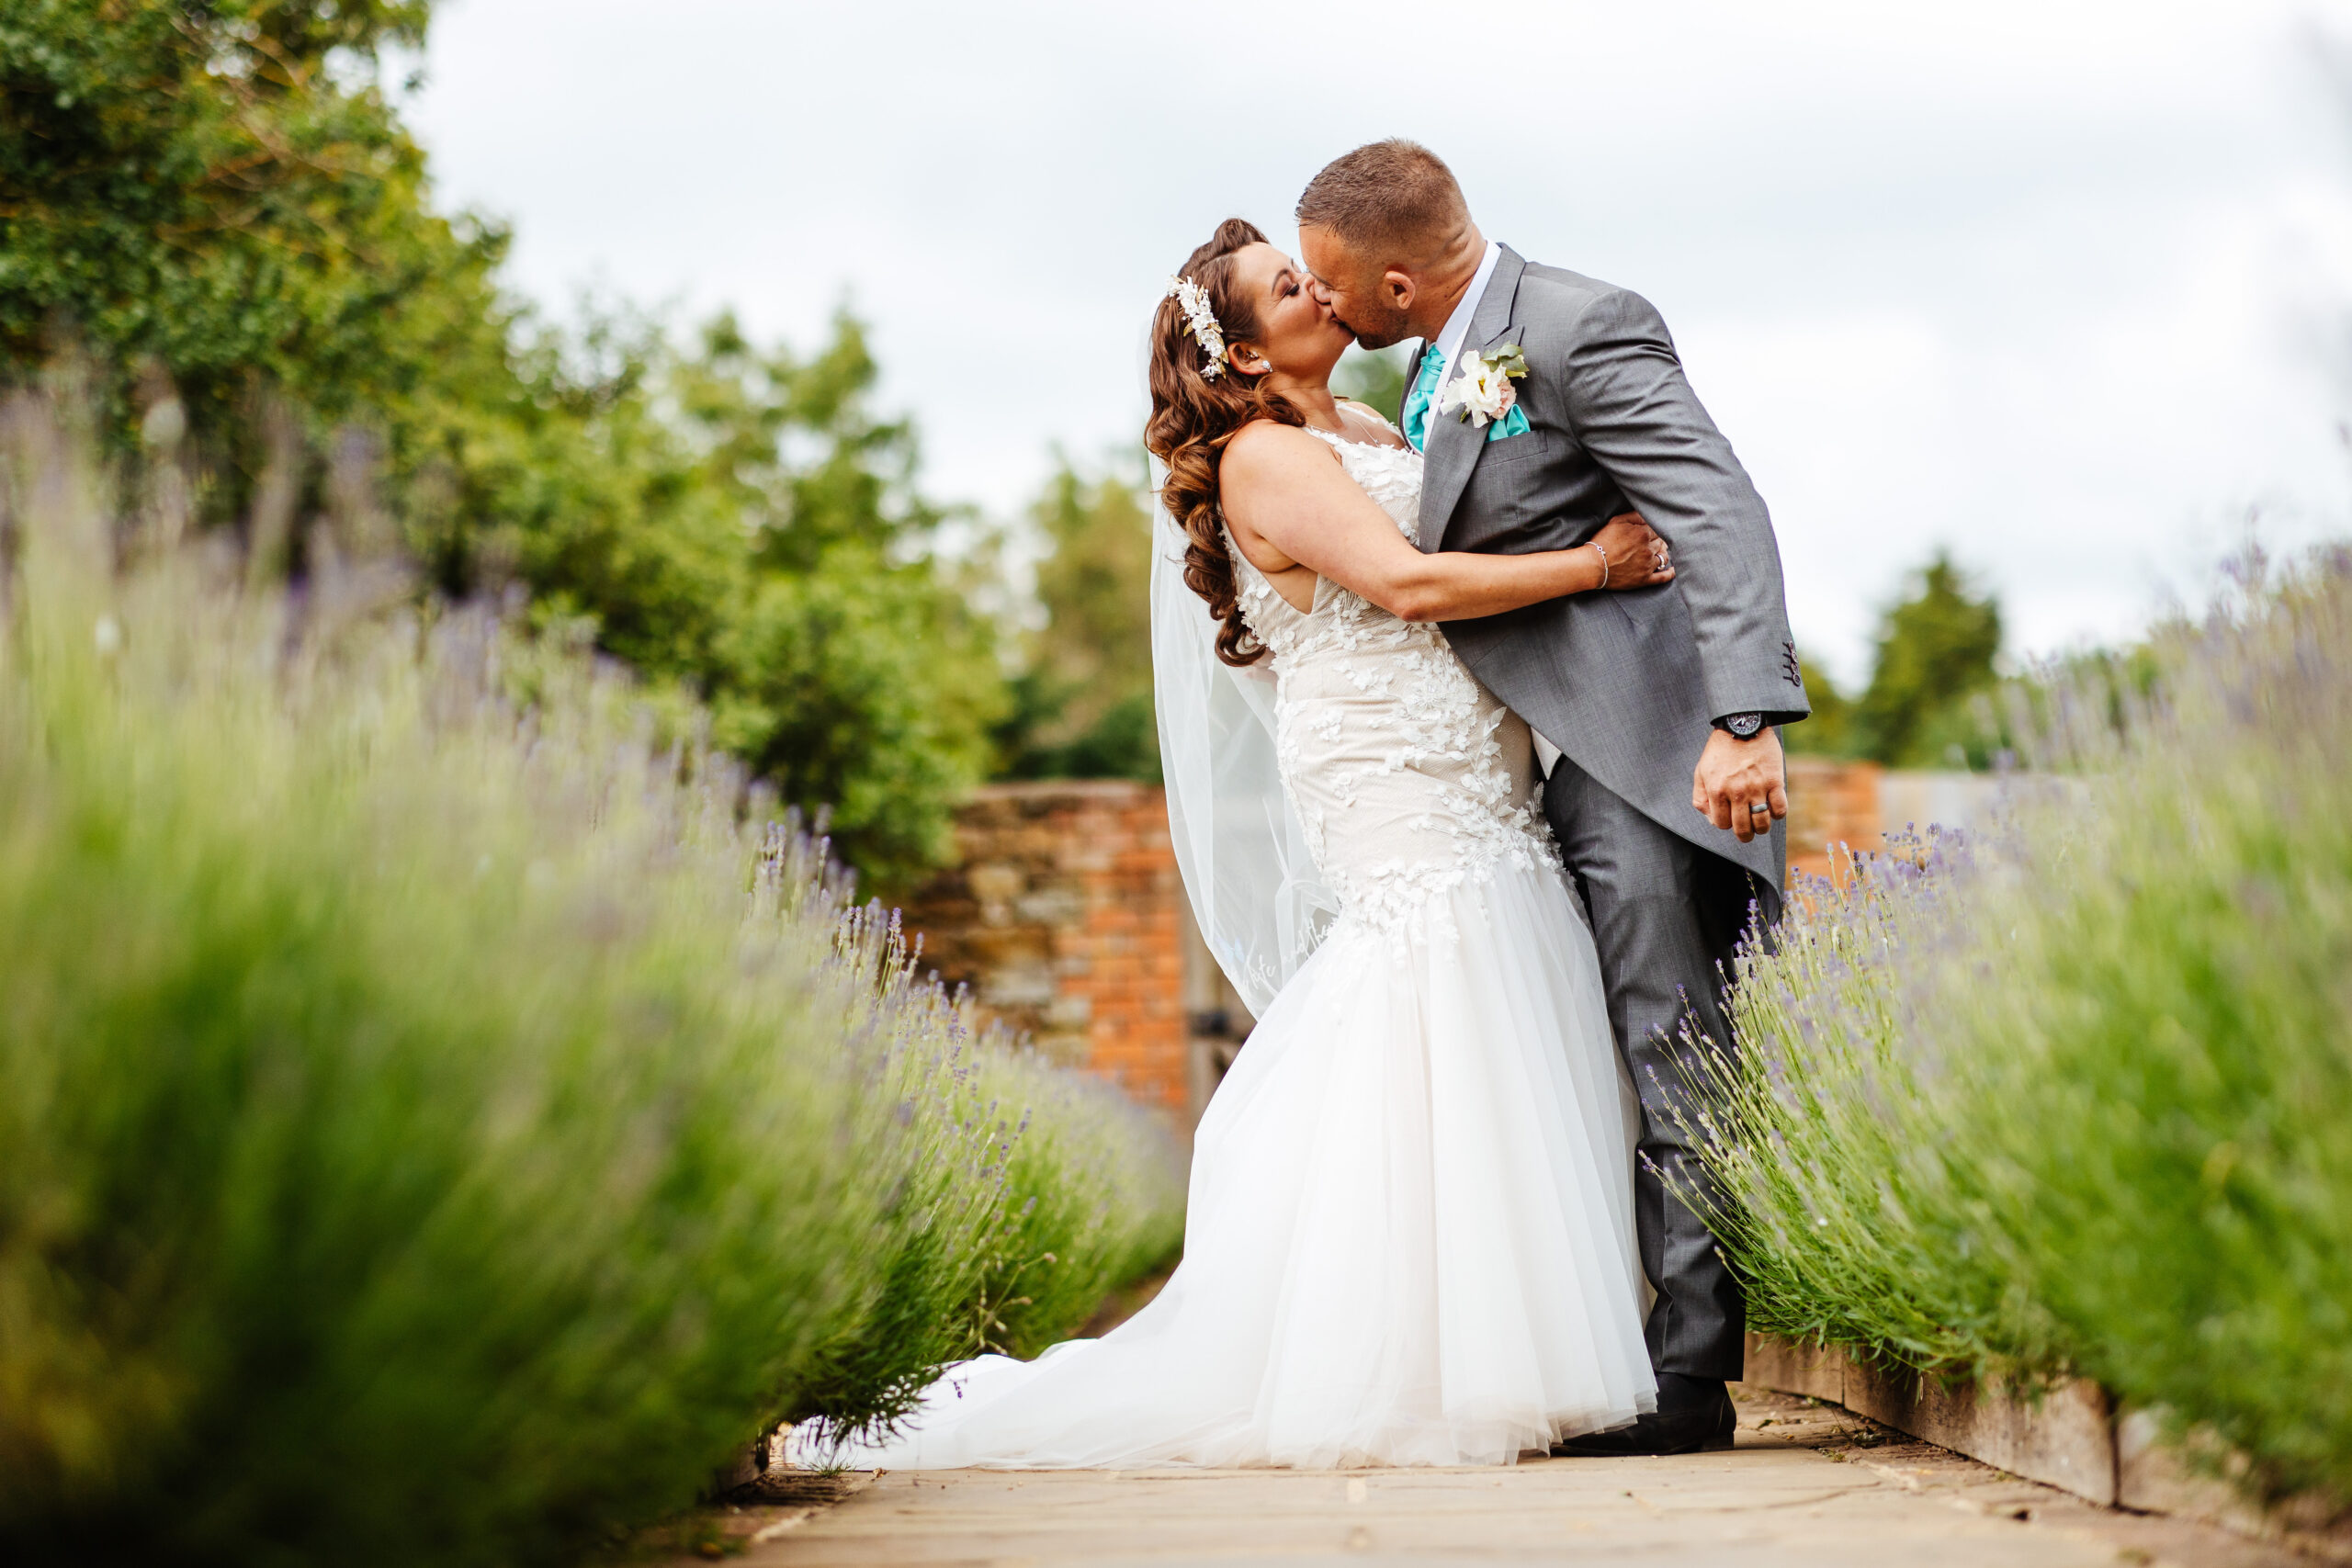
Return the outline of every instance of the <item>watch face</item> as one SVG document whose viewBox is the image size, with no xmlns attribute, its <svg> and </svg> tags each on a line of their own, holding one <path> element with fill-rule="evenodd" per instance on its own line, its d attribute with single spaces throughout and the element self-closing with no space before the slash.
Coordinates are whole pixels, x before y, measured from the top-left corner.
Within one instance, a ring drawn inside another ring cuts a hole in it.
<svg viewBox="0 0 2352 1568">
<path fill-rule="evenodd" d="M 1724 728 L 1736 738 L 1743 739 L 1753 738 L 1764 727 L 1761 714 L 1750 713 L 1727 716 L 1724 722 Z"/>
</svg>

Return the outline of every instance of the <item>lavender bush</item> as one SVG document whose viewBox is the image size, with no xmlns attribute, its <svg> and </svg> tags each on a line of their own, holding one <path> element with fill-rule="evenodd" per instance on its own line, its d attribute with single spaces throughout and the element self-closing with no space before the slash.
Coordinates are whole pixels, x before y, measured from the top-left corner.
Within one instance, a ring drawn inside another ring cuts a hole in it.
<svg viewBox="0 0 2352 1568">
<path fill-rule="evenodd" d="M 1722 1072 L 1704 1134 L 1726 1190 L 1722 1223 L 1749 1288 L 1754 1325 L 1949 1371 L 2079 1372 L 2216 1434 L 2251 1461 L 2244 1479 L 2265 1494 L 2313 1486 L 2352 1493 L 2352 557 L 2334 551 L 2278 581 L 2259 569 L 2205 621 L 2161 630 L 2146 653 L 2147 688 L 2118 665 L 2080 668 L 2005 717 L 2031 744 L 2003 822 L 1980 842 L 1913 841 L 1864 863 L 1847 889 L 1809 888 L 1774 953 L 1745 957 L 1734 1012 L 1744 1055 Z"/>
<path fill-rule="evenodd" d="M 916 980 L 887 917 L 852 908 L 819 842 L 765 825 L 757 792 L 691 738 L 664 746 L 627 683 L 469 606 L 425 605 L 381 550 L 363 484 L 333 479 L 334 524 L 297 531 L 293 474 L 273 472 L 243 551 L 187 535 L 182 476 L 164 464 L 119 506 L 49 407 L 19 399 L 0 422 L 0 1552 L 17 1562 L 502 1564 L 571 1560 L 604 1533 L 680 1506 L 767 1422 L 820 1412 L 849 1423 L 888 1419 L 939 1361 L 993 1344 L 1026 1350 L 1075 1326 L 1105 1289 L 1173 1245 L 1182 1198 L 1168 1142 L 1114 1095 L 966 1031 L 949 1000 Z M 271 563 L 300 552 L 301 590 L 289 595 Z"/>
</svg>

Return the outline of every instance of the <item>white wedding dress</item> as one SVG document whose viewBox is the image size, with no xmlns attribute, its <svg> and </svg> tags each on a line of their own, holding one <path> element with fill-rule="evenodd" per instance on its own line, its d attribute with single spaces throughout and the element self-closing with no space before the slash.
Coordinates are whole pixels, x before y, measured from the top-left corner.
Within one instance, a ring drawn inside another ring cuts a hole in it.
<svg viewBox="0 0 2352 1568">
<path fill-rule="evenodd" d="M 1528 728 L 1476 682 L 1434 626 L 1405 623 L 1326 580 L 1302 615 L 1235 550 L 1244 616 L 1274 661 L 1276 748 L 1283 786 L 1337 911 L 1326 936 L 1267 1008 L 1197 1128 L 1183 1261 L 1155 1301 L 1102 1338 L 1061 1343 L 1029 1363 L 990 1355 L 948 1369 L 895 1438 L 828 1450 L 824 1432 L 796 1431 L 796 1456 L 888 1468 L 1456 1465 L 1506 1463 L 1566 1436 L 1622 1426 L 1654 1406 L 1630 1188 L 1636 1105 L 1610 1034 L 1595 950 L 1532 798 L 1537 785 Z M 1409 534 L 1418 505 L 1421 458 L 1407 450 L 1334 441 L 1347 470 Z"/>
</svg>

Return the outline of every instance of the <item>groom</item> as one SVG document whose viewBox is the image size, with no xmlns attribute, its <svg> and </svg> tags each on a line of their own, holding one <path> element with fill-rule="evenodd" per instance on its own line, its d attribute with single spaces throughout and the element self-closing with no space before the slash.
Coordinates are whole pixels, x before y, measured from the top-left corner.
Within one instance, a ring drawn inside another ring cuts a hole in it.
<svg viewBox="0 0 2352 1568">
<path fill-rule="evenodd" d="M 1593 925 L 1613 1028 L 1644 1106 L 1634 1197 L 1643 1267 L 1659 1294 L 1645 1326 L 1659 1407 L 1633 1427 L 1565 1444 L 1576 1453 L 1671 1453 L 1729 1446 L 1736 1419 L 1724 1383 L 1743 1372 L 1744 1299 L 1702 1221 L 1675 1195 L 1706 1181 L 1684 1128 L 1693 1050 L 1681 1028 L 1689 1012 L 1707 1037 L 1729 1047 L 1719 976 L 1751 918 L 1777 918 L 1785 867 L 1785 789 L 1778 726 L 1810 713 L 1786 617 L 1779 551 L 1765 504 L 1688 384 L 1663 320 L 1639 296 L 1575 273 L 1531 263 L 1481 235 L 1446 164 L 1416 143 L 1394 139 L 1351 151 L 1317 175 L 1296 206 L 1303 255 L 1330 309 L 1367 349 L 1419 337 L 1401 423 L 1426 459 L 1418 538 L 1421 548 L 1516 552 L 1561 548 L 1589 540 L 1611 515 L 1637 511 L 1672 549 L 1674 581 L 1633 592 L 1583 594 L 1444 628 L 1453 648 L 1487 687 L 1561 753 L 1545 783 L 1544 808 Z M 1474 426 L 1446 389 L 1474 355 L 1490 368 L 1514 344 L 1525 359 L 1513 409 Z"/>
</svg>

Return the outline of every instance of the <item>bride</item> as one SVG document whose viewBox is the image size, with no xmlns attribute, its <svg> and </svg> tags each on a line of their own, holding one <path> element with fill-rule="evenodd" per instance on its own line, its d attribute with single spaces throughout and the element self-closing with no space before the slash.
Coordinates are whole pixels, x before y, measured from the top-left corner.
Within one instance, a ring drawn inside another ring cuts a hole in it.
<svg viewBox="0 0 2352 1568">
<path fill-rule="evenodd" d="M 1351 339 L 1290 259 L 1235 219 L 1192 255 L 1152 323 L 1148 446 L 1168 470 L 1154 608 L 1155 660 L 1172 831 L 1203 931 L 1260 1021 L 1197 1128 L 1183 1262 L 1151 1304 L 1102 1338 L 1058 1344 L 1031 1363 L 989 1355 L 948 1369 L 896 1438 L 829 1449 L 820 1431 L 794 1448 L 865 1468 L 1503 1464 L 1570 1436 L 1623 1426 L 1654 1405 L 1630 1179 L 1638 1109 L 1611 1040 L 1594 947 L 1532 798 L 1538 784 L 1529 728 L 1475 681 L 1431 622 L 1499 614 L 1563 594 L 1667 581 L 1672 569 L 1639 518 L 1618 518 L 1584 547 L 1534 555 L 1421 554 L 1410 542 L 1422 461 L 1375 412 L 1332 397 L 1328 376 Z"/>
</svg>

